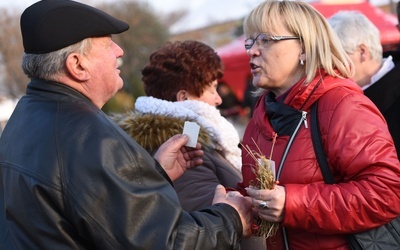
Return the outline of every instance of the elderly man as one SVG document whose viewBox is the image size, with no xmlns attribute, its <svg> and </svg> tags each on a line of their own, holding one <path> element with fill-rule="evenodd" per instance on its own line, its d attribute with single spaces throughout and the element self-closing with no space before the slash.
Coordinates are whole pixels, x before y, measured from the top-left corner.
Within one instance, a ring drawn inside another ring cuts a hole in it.
<svg viewBox="0 0 400 250">
<path fill-rule="evenodd" d="M 366 16 L 359 12 L 355 11 L 340 11 L 328 19 L 329 22 L 338 35 L 345 50 L 350 57 L 354 64 L 355 72 L 353 79 L 363 90 L 365 95 L 370 98 L 379 109 L 384 116 L 388 124 L 389 130 L 393 138 L 396 148 L 398 156 L 400 157 L 400 125 L 399 127 L 400 118 L 400 51 L 388 51 L 383 54 L 379 31 L 376 27 Z"/>
<path fill-rule="evenodd" d="M 236 192 L 227 194 L 222 186 L 217 187 L 212 206 L 198 212 L 188 213 L 182 210 L 171 182 L 181 176 L 186 169 L 201 164 L 203 152 L 199 147 L 191 149 L 184 147 L 188 136 L 176 135 L 162 145 L 153 158 L 101 111 L 101 107 L 122 87 L 123 82 L 119 75 L 117 59 L 123 56 L 123 51 L 112 39 L 111 35 L 123 32 L 129 28 L 128 24 L 90 6 L 67 0 L 48 0 L 38 2 L 27 8 L 21 16 L 21 29 L 25 53 L 23 57 L 22 68 L 31 81 L 28 85 L 26 94 L 19 102 L 0 139 L 0 249 L 233 249 L 238 247 L 241 237 L 249 234 L 251 202 Z"/>
</svg>

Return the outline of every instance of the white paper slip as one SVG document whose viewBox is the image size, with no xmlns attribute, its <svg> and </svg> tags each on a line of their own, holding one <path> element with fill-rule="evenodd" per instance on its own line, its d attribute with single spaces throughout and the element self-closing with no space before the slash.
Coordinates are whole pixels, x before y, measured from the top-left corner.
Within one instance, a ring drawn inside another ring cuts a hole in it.
<svg viewBox="0 0 400 250">
<path fill-rule="evenodd" d="M 272 160 L 266 159 L 266 161 L 270 164 L 268 164 L 273 175 L 274 182 L 276 179 L 275 166 L 275 162 Z M 259 164 L 265 167 L 266 167 L 264 162 L 263 159 L 259 158 L 257 159 Z"/>
<path fill-rule="evenodd" d="M 197 143 L 200 127 L 197 123 L 185 121 L 184 125 L 183 134 L 184 134 L 188 135 L 189 139 L 187 143 L 186 142 L 186 146 L 195 148 Z"/>
</svg>

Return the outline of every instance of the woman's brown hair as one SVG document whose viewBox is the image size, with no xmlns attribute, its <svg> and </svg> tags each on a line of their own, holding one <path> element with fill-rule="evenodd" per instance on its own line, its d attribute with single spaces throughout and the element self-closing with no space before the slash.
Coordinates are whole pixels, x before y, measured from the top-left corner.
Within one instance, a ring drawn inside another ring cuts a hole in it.
<svg viewBox="0 0 400 250">
<path fill-rule="evenodd" d="M 186 90 L 191 94 L 200 97 L 203 93 L 205 88 L 211 84 L 214 80 L 219 79 L 223 76 L 223 65 L 222 61 L 215 51 L 210 46 L 198 41 L 189 40 L 183 42 L 179 41 L 173 42 L 168 42 L 151 54 L 148 64 L 142 70 L 142 78 L 146 95 L 169 101 L 176 101 L 176 95 L 179 90 Z"/>
</svg>

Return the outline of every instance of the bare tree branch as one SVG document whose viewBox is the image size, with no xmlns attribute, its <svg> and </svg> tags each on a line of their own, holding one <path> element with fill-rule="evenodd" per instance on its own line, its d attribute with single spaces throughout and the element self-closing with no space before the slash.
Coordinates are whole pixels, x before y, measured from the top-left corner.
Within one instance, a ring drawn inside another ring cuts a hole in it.
<svg viewBox="0 0 400 250">
<path fill-rule="evenodd" d="M 6 95 L 13 97 L 20 97 L 25 91 L 28 79 L 23 72 L 20 66 L 21 59 L 23 52 L 22 40 L 19 25 L 19 16 L 11 13 L 5 9 L 0 9 L 0 24 L 2 28 L 0 30 L 0 69 L 1 78 L 0 79 L 5 87 Z"/>
</svg>

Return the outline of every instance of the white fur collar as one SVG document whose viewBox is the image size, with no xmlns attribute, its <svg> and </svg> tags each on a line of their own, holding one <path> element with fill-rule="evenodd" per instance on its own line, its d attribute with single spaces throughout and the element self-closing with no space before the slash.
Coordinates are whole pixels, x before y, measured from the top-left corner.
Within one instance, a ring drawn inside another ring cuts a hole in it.
<svg viewBox="0 0 400 250">
<path fill-rule="evenodd" d="M 221 115 L 218 109 L 202 101 L 190 100 L 175 102 L 170 102 L 152 97 L 142 96 L 137 99 L 135 104 L 135 108 L 138 112 L 169 116 L 177 118 L 188 119 L 195 121 L 207 131 L 214 142 L 216 146 L 216 149 L 222 151 L 226 159 L 234 166 L 241 171 L 241 151 L 238 146 L 240 142 L 239 135 L 234 126 Z"/>
</svg>

